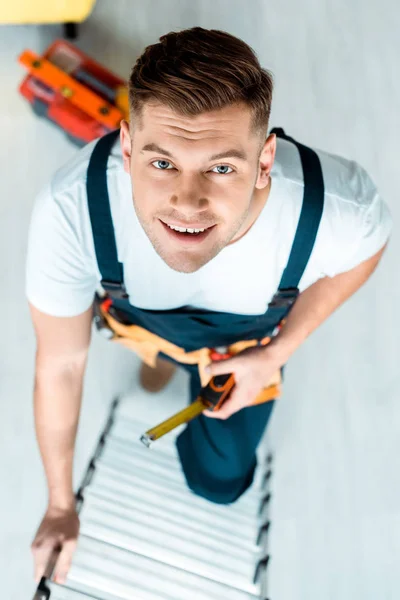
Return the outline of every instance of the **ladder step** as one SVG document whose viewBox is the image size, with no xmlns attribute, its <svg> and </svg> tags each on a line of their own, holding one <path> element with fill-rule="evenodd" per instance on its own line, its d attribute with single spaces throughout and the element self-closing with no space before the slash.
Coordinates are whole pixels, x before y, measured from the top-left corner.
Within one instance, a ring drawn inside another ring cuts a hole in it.
<svg viewBox="0 0 400 600">
<path fill-rule="evenodd" d="M 85 493 L 85 499 L 88 495 L 105 499 L 116 506 L 120 505 L 133 511 L 141 511 L 145 507 L 146 512 L 153 516 L 158 517 L 169 523 L 182 527 L 196 535 L 209 535 L 211 527 L 213 536 L 217 541 L 252 552 L 257 552 L 261 544 L 257 545 L 256 540 L 252 541 L 248 539 L 248 531 L 245 529 L 246 537 L 234 528 L 232 528 L 231 522 L 225 525 L 214 519 L 210 513 L 206 513 L 203 519 L 199 519 L 197 513 L 195 520 L 188 504 L 183 502 L 177 506 L 173 506 L 172 510 L 163 503 L 159 504 L 159 496 L 143 493 L 143 490 L 136 490 L 132 487 L 132 494 L 128 495 L 120 489 L 113 489 L 112 484 L 100 486 L 89 486 Z"/>
<path fill-rule="evenodd" d="M 46 584 L 49 590 L 50 594 L 50 600 L 104 600 L 104 597 L 99 596 L 86 593 L 75 590 L 77 589 L 72 589 L 67 586 L 61 586 L 49 581 Z M 34 598 L 34 600 L 47 600 L 48 596 L 45 594 L 41 595 L 37 593 Z M 115 596 L 111 596 L 106 599 L 109 600 L 120 600 Z"/>
<path fill-rule="evenodd" d="M 252 592 L 256 591 L 252 581 L 254 573 L 254 566 L 257 561 L 255 556 L 250 560 L 247 553 L 245 562 L 237 556 L 223 556 L 215 548 L 203 546 L 197 543 L 196 536 L 192 539 L 181 539 L 165 529 L 151 529 L 144 519 L 144 515 L 138 513 L 136 521 L 128 521 L 125 512 L 119 508 L 112 510 L 106 503 L 102 503 L 97 499 L 89 498 L 84 503 L 82 513 L 81 533 L 119 547 L 139 553 L 164 563 L 179 567 L 242 590 Z"/>
<path fill-rule="evenodd" d="M 174 505 L 177 507 L 183 502 L 188 504 L 192 515 L 196 514 L 204 515 L 209 514 L 209 519 L 213 519 L 220 518 L 221 522 L 231 527 L 234 523 L 235 528 L 256 531 L 261 522 L 253 512 L 253 517 L 242 513 L 235 510 L 235 505 L 229 506 L 223 506 L 215 505 L 203 498 L 197 496 L 184 487 L 176 488 L 167 482 L 142 471 L 128 472 L 124 470 L 119 470 L 115 463 L 110 464 L 101 458 L 97 461 L 93 479 L 94 484 L 99 481 L 99 473 L 105 472 L 113 476 L 114 479 L 137 489 L 141 489 L 150 491 L 159 496 L 159 501 L 170 506 Z"/>
<path fill-rule="evenodd" d="M 151 456 L 145 454 L 133 453 L 129 456 L 118 452 L 107 444 L 99 458 L 99 463 L 106 464 L 111 468 L 116 468 L 120 472 L 131 474 L 141 472 L 146 478 L 158 481 L 163 485 L 180 493 L 187 490 L 187 486 L 183 472 L 178 462 L 170 466 L 166 466 L 157 461 L 153 461 Z M 262 496 L 253 494 L 251 497 L 244 498 L 240 498 L 238 502 L 226 506 L 216 505 L 216 512 L 226 514 L 229 512 L 233 512 L 238 515 L 240 514 L 247 519 L 258 510 Z"/>
<path fill-rule="evenodd" d="M 183 516 L 193 521 L 193 513 L 196 517 L 195 521 L 205 527 L 212 526 L 218 531 L 233 533 L 254 542 L 257 536 L 259 528 L 256 519 L 249 524 L 238 520 L 234 523 L 230 517 L 221 515 L 217 519 L 210 507 L 200 506 L 193 508 L 190 501 L 192 496 L 188 494 L 176 496 L 171 496 L 168 491 L 163 489 L 156 484 L 150 486 L 142 481 L 137 477 L 136 481 L 118 475 L 115 470 L 111 470 L 103 465 L 98 465 L 91 488 L 97 493 L 102 493 L 107 489 L 111 489 L 129 502 L 131 498 L 142 501 L 142 505 L 149 501 L 152 505 L 163 506 L 176 517 Z"/>
<path fill-rule="evenodd" d="M 172 536 L 174 544 L 185 543 L 190 546 L 194 544 L 195 548 L 204 549 L 205 556 L 214 551 L 225 556 L 231 556 L 245 562 L 250 561 L 253 565 L 260 553 L 257 547 L 251 549 L 230 543 L 213 535 L 213 523 L 209 525 L 208 530 L 197 531 L 187 527 L 181 523 L 172 521 L 149 511 L 147 505 L 143 503 L 141 508 L 137 509 L 118 501 L 111 501 L 106 497 L 93 494 L 88 489 L 85 500 L 90 507 L 90 515 L 95 514 L 94 506 L 96 509 L 96 513 L 104 511 L 104 524 L 109 523 L 109 514 L 120 515 L 130 525 L 134 525 L 138 531 L 144 528 L 146 532 L 151 531 L 164 536 L 167 539 Z M 192 519 L 195 520 L 195 514 Z"/>
<path fill-rule="evenodd" d="M 182 482 L 184 478 L 177 451 L 174 447 L 174 453 L 167 453 L 155 452 L 151 449 L 146 448 L 142 445 L 134 442 L 130 443 L 126 440 L 110 435 L 105 450 L 119 457 L 120 456 L 129 461 L 141 461 L 146 463 L 146 469 L 150 464 L 154 465 L 154 470 L 158 470 L 162 469 L 164 475 L 167 474 L 172 478 Z M 268 481 L 267 474 L 269 470 L 266 470 L 260 483 L 264 483 L 262 487 L 254 485 L 240 498 L 240 506 L 244 507 L 248 510 L 252 510 L 259 499 L 259 494 L 263 492 Z"/>
<path fill-rule="evenodd" d="M 83 535 L 77 549 L 73 567 L 68 578 L 68 584 L 76 589 L 88 591 L 90 589 L 93 594 L 102 598 L 104 591 L 117 593 L 119 597 L 133 599 L 144 598 L 176 600 L 186 600 L 190 597 L 201 600 L 255 600 L 258 596 L 212 580 L 178 567 L 167 564 L 133 552 L 111 546 L 105 543 Z"/>
</svg>

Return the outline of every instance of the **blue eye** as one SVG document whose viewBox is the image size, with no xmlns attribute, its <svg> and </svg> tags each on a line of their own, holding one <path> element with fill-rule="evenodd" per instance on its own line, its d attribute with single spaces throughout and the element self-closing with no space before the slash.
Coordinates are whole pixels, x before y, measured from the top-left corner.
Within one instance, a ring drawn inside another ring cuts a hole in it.
<svg viewBox="0 0 400 600">
<path fill-rule="evenodd" d="M 168 165 L 169 165 L 173 166 L 168 161 L 162 160 L 157 160 L 150 164 L 154 165 L 158 163 L 159 164 L 163 166 L 155 167 L 156 168 L 160 170 L 170 170 L 168 169 Z"/>
<path fill-rule="evenodd" d="M 150 164 L 154 165 L 156 169 L 161 170 L 170 170 L 174 168 L 172 164 L 168 161 L 164 160 L 157 160 Z M 232 168 L 227 165 L 219 165 L 213 168 L 211 172 L 215 172 L 218 174 L 226 175 L 229 174 L 234 171 Z M 215 169 L 219 169 L 216 172 Z M 223 171 L 219 170 L 223 168 Z"/>
<path fill-rule="evenodd" d="M 216 167 L 214 167 L 213 172 L 215 172 L 214 169 L 230 169 L 230 172 L 228 173 L 225 171 L 223 172 L 219 171 L 216 173 L 221 174 L 229 174 L 231 172 L 233 172 L 233 169 L 227 165 L 219 165 Z"/>
</svg>

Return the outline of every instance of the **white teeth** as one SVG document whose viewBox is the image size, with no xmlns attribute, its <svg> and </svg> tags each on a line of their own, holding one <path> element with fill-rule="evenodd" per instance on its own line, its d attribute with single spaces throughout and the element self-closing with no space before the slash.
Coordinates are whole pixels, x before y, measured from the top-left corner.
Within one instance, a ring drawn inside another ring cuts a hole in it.
<svg viewBox="0 0 400 600">
<path fill-rule="evenodd" d="M 195 233 L 200 233 L 205 231 L 205 229 L 200 229 L 186 228 L 174 226 L 167 224 L 170 229 L 185 233 L 187 232 L 192 234 Z"/>
</svg>

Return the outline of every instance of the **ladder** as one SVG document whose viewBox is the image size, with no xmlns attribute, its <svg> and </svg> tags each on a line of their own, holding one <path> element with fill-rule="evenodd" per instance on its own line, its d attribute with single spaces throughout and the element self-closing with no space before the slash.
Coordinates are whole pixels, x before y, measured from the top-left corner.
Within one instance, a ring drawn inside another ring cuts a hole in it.
<svg viewBox="0 0 400 600">
<path fill-rule="evenodd" d="M 149 451 L 138 439 L 149 426 L 126 414 L 119 398 L 112 402 L 109 415 L 76 496 L 77 508 L 81 525 L 78 543 L 68 577 L 63 586 L 43 576 L 33 600 L 266 600 L 268 553 L 267 542 L 269 525 L 270 487 L 272 458 L 270 454 L 260 458 L 253 486 L 233 505 L 217 505 L 193 494 L 186 484 L 177 455 L 174 432 L 157 441 Z"/>
</svg>

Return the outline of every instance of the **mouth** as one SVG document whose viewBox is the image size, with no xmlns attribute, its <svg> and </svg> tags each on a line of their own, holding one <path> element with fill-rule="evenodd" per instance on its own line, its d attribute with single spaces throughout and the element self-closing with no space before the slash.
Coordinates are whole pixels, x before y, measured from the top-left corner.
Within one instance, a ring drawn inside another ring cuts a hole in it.
<svg viewBox="0 0 400 600">
<path fill-rule="evenodd" d="M 177 226 L 179 225 L 168 224 L 163 221 L 159 219 L 160 222 L 170 238 L 180 242 L 186 245 L 198 244 L 205 240 L 209 236 L 211 232 L 217 225 L 210 226 L 206 228 L 202 227 L 198 224 L 197 226 L 187 227 Z"/>
</svg>

